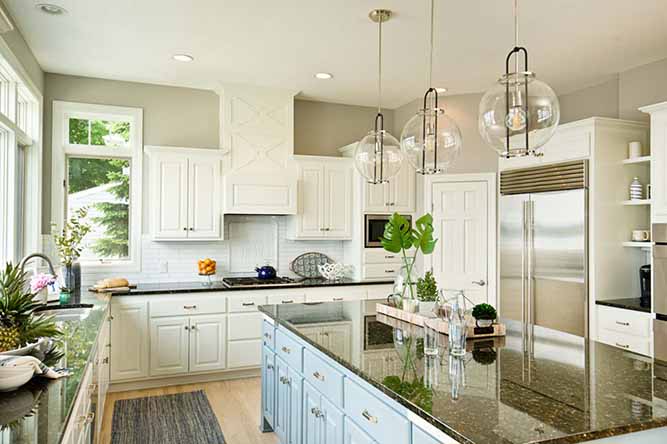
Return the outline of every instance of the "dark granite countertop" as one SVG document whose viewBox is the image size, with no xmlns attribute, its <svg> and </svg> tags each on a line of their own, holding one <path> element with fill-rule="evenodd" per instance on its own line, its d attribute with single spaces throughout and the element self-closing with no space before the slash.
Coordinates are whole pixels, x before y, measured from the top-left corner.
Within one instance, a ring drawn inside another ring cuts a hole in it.
<svg viewBox="0 0 667 444">
<path fill-rule="evenodd" d="M 530 353 L 523 353 L 522 325 L 514 321 L 507 322 L 507 337 L 468 340 L 466 356 L 460 358 L 451 357 L 447 350 L 447 336 L 440 335 L 439 356 L 427 356 L 423 354 L 422 329 L 380 314 L 376 318 L 387 326 L 394 339 L 385 349 L 355 350 L 344 356 L 306 337 L 291 320 L 309 317 L 315 321 L 338 314 L 351 321 L 351 334 L 364 334 L 364 301 L 311 304 L 268 305 L 259 307 L 261 311 L 404 406 L 420 416 L 459 442 L 469 444 L 576 443 L 648 429 L 667 426 L 667 409 L 659 407 L 667 401 L 667 376 L 667 363 L 638 355 L 576 336 L 534 326 Z M 411 389 L 400 396 L 401 386 Z"/>
<path fill-rule="evenodd" d="M 643 312 L 650 313 L 651 309 L 650 306 L 643 306 L 640 301 L 640 298 L 622 298 L 624 299 L 600 300 L 596 300 L 596 304 L 606 306 L 637 311 Z"/>
<path fill-rule="evenodd" d="M 64 334 L 62 350 L 65 355 L 58 366 L 70 368 L 71 376 L 57 380 L 52 380 L 35 377 L 28 383 L 15 391 L 0 393 L 0 443 L 7 444 L 31 443 L 36 444 L 56 444 L 61 442 L 63 433 L 75 400 L 81 388 L 80 383 L 88 363 L 96 347 L 96 341 L 101 328 L 109 301 L 109 297 L 90 293 L 84 291 L 80 297 L 73 299 L 71 305 L 86 304 L 92 305 L 87 316 L 83 319 L 58 323 Z M 57 308 L 57 305 L 49 304 L 49 308 Z"/>
<path fill-rule="evenodd" d="M 325 287 L 337 287 L 367 285 L 373 285 L 390 284 L 394 281 L 367 281 L 350 279 L 346 279 L 335 281 L 331 281 L 323 279 L 302 279 L 290 284 L 261 287 L 237 287 L 231 288 L 224 285 L 219 280 L 210 285 L 206 285 L 204 281 L 194 282 L 176 282 L 154 283 L 139 284 L 128 292 L 114 293 L 116 295 L 136 295 L 169 294 L 221 291 L 269 290 L 300 288 Z"/>
</svg>

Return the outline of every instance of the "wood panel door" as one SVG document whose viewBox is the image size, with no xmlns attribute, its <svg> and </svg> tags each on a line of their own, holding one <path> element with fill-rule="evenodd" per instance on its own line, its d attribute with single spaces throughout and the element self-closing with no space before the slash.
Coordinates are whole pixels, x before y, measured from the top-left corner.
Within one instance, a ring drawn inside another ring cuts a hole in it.
<svg viewBox="0 0 667 444">
<path fill-rule="evenodd" d="M 489 253 L 488 236 L 489 230 L 488 197 L 488 183 L 484 181 L 472 181 L 468 182 L 441 182 L 432 184 L 432 192 L 434 236 L 439 239 L 432 257 L 433 274 L 441 287 L 464 290 L 467 297 L 476 303 L 488 302 L 488 261 Z"/>
<path fill-rule="evenodd" d="M 211 316 L 198 316 L 190 318 L 190 328 L 189 371 L 193 372 L 219 370 L 224 369 L 226 365 L 225 359 L 226 341 L 226 320 L 224 315 L 213 315 Z"/>
<path fill-rule="evenodd" d="M 150 358 L 150 372 L 151 376 L 162 376 L 187 373 L 188 372 L 190 329 L 188 317 L 175 317 L 155 318 L 150 320 L 150 343 L 151 347 Z"/>
</svg>

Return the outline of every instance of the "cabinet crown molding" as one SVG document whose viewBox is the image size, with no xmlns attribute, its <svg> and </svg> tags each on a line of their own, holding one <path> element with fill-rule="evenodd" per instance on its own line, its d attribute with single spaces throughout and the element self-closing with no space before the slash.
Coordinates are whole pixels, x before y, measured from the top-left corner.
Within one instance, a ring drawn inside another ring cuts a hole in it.
<svg viewBox="0 0 667 444">
<path fill-rule="evenodd" d="M 224 151 L 217 148 L 206 148 L 184 147 L 168 146 L 146 145 L 144 147 L 144 152 L 149 155 L 169 154 L 182 155 L 186 156 L 191 155 L 198 155 L 213 156 L 222 158 L 225 154 Z"/>
</svg>

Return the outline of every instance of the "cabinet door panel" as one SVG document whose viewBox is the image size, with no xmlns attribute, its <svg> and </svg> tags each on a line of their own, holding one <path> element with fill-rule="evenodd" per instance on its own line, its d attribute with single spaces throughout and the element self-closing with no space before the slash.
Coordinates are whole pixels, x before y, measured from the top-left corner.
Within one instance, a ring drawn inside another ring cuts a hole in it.
<svg viewBox="0 0 667 444">
<path fill-rule="evenodd" d="M 351 238 L 352 234 L 352 168 L 348 165 L 341 165 L 339 166 L 327 166 L 325 169 L 324 200 L 322 202 L 324 209 L 325 232 L 327 237 L 342 239 Z"/>
<path fill-rule="evenodd" d="M 398 175 L 394 178 L 390 180 L 389 186 L 390 194 L 389 198 L 390 212 L 409 213 L 415 212 L 415 188 L 416 172 L 410 165 L 404 164 Z"/>
<path fill-rule="evenodd" d="M 228 341 L 228 358 L 227 367 L 231 369 L 234 368 L 257 367 L 261 364 L 261 351 L 263 342 L 262 339 L 255 339 L 251 340 Z"/>
<path fill-rule="evenodd" d="M 150 320 L 150 340 L 151 348 L 150 358 L 151 364 L 150 372 L 151 376 L 159 376 L 184 373 L 188 373 L 188 357 L 190 329 L 188 317 L 174 317 L 172 318 L 155 318 Z"/>
<path fill-rule="evenodd" d="M 338 409 L 323 396 L 321 400 L 322 424 L 322 432 L 320 444 L 343 444 L 343 413 Z"/>
<path fill-rule="evenodd" d="M 344 444 L 375 444 L 375 441 L 355 424 L 346 416 L 344 419 Z"/>
<path fill-rule="evenodd" d="M 276 391 L 276 397 L 274 421 L 274 430 L 280 441 L 280 443 L 285 444 L 287 439 L 288 426 L 289 420 L 289 387 L 287 383 L 289 377 L 287 364 L 276 356 L 275 364 L 277 380 L 276 381 L 277 386 Z"/>
<path fill-rule="evenodd" d="M 263 315 L 258 312 L 254 312 L 250 313 L 237 313 L 229 315 L 229 340 L 236 340 L 257 339 L 261 338 L 262 332 Z"/>
<path fill-rule="evenodd" d="M 302 444 L 301 439 L 302 435 L 303 415 L 302 411 L 303 401 L 303 397 L 302 393 L 303 389 L 303 378 L 290 368 L 289 373 L 289 401 L 290 413 L 288 433 L 286 444 Z"/>
<path fill-rule="evenodd" d="M 303 444 L 322 444 L 321 438 L 322 422 L 317 414 L 320 409 L 320 396 L 319 392 L 306 382 L 304 382 L 303 397 L 303 406 L 304 410 L 303 415 L 304 424 L 303 429 Z"/>
<path fill-rule="evenodd" d="M 188 160 L 183 156 L 175 156 L 161 155 L 154 160 L 152 172 L 154 176 L 153 183 L 153 202 L 155 206 L 153 236 L 157 239 L 171 239 L 186 238 L 188 234 Z"/>
<path fill-rule="evenodd" d="M 221 238 L 220 181 L 220 163 L 217 159 L 203 158 L 192 156 L 189 163 L 189 226 L 188 237 L 199 239 L 217 239 Z"/>
<path fill-rule="evenodd" d="M 386 183 L 380 184 L 369 184 L 362 178 L 364 188 L 363 191 L 363 203 L 364 201 L 363 210 L 368 213 L 373 212 L 385 213 L 389 211 L 389 189 Z"/>
<path fill-rule="evenodd" d="M 273 427 L 274 423 L 275 405 L 276 374 L 275 367 L 275 355 L 268 347 L 264 347 L 263 352 L 262 379 L 262 403 L 263 415 L 267 422 Z"/>
<path fill-rule="evenodd" d="M 225 368 L 225 339 L 226 321 L 224 316 L 220 315 L 216 316 L 199 316 L 190 318 L 190 372 L 219 370 Z"/>
<path fill-rule="evenodd" d="M 297 237 L 323 237 L 325 228 L 323 207 L 324 167 L 319 163 L 304 163 L 300 163 L 299 204 L 299 214 L 297 217 Z"/>
<path fill-rule="evenodd" d="M 149 348 L 147 327 L 148 317 L 147 302 L 129 302 L 120 298 L 120 302 L 113 302 L 111 308 L 112 317 L 111 332 L 111 381 L 117 381 L 143 378 L 148 376 L 148 356 Z"/>
</svg>

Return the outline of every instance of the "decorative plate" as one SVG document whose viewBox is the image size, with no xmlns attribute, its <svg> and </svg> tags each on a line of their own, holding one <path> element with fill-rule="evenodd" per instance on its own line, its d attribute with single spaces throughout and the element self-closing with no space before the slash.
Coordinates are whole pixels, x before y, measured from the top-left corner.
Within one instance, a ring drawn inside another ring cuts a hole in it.
<svg viewBox="0 0 667 444">
<path fill-rule="evenodd" d="M 318 266 L 324 264 L 335 263 L 331 258 L 324 254 L 316 252 L 308 252 L 296 257 L 290 264 L 290 270 L 301 277 L 308 278 L 317 278 L 321 276 Z"/>
</svg>

